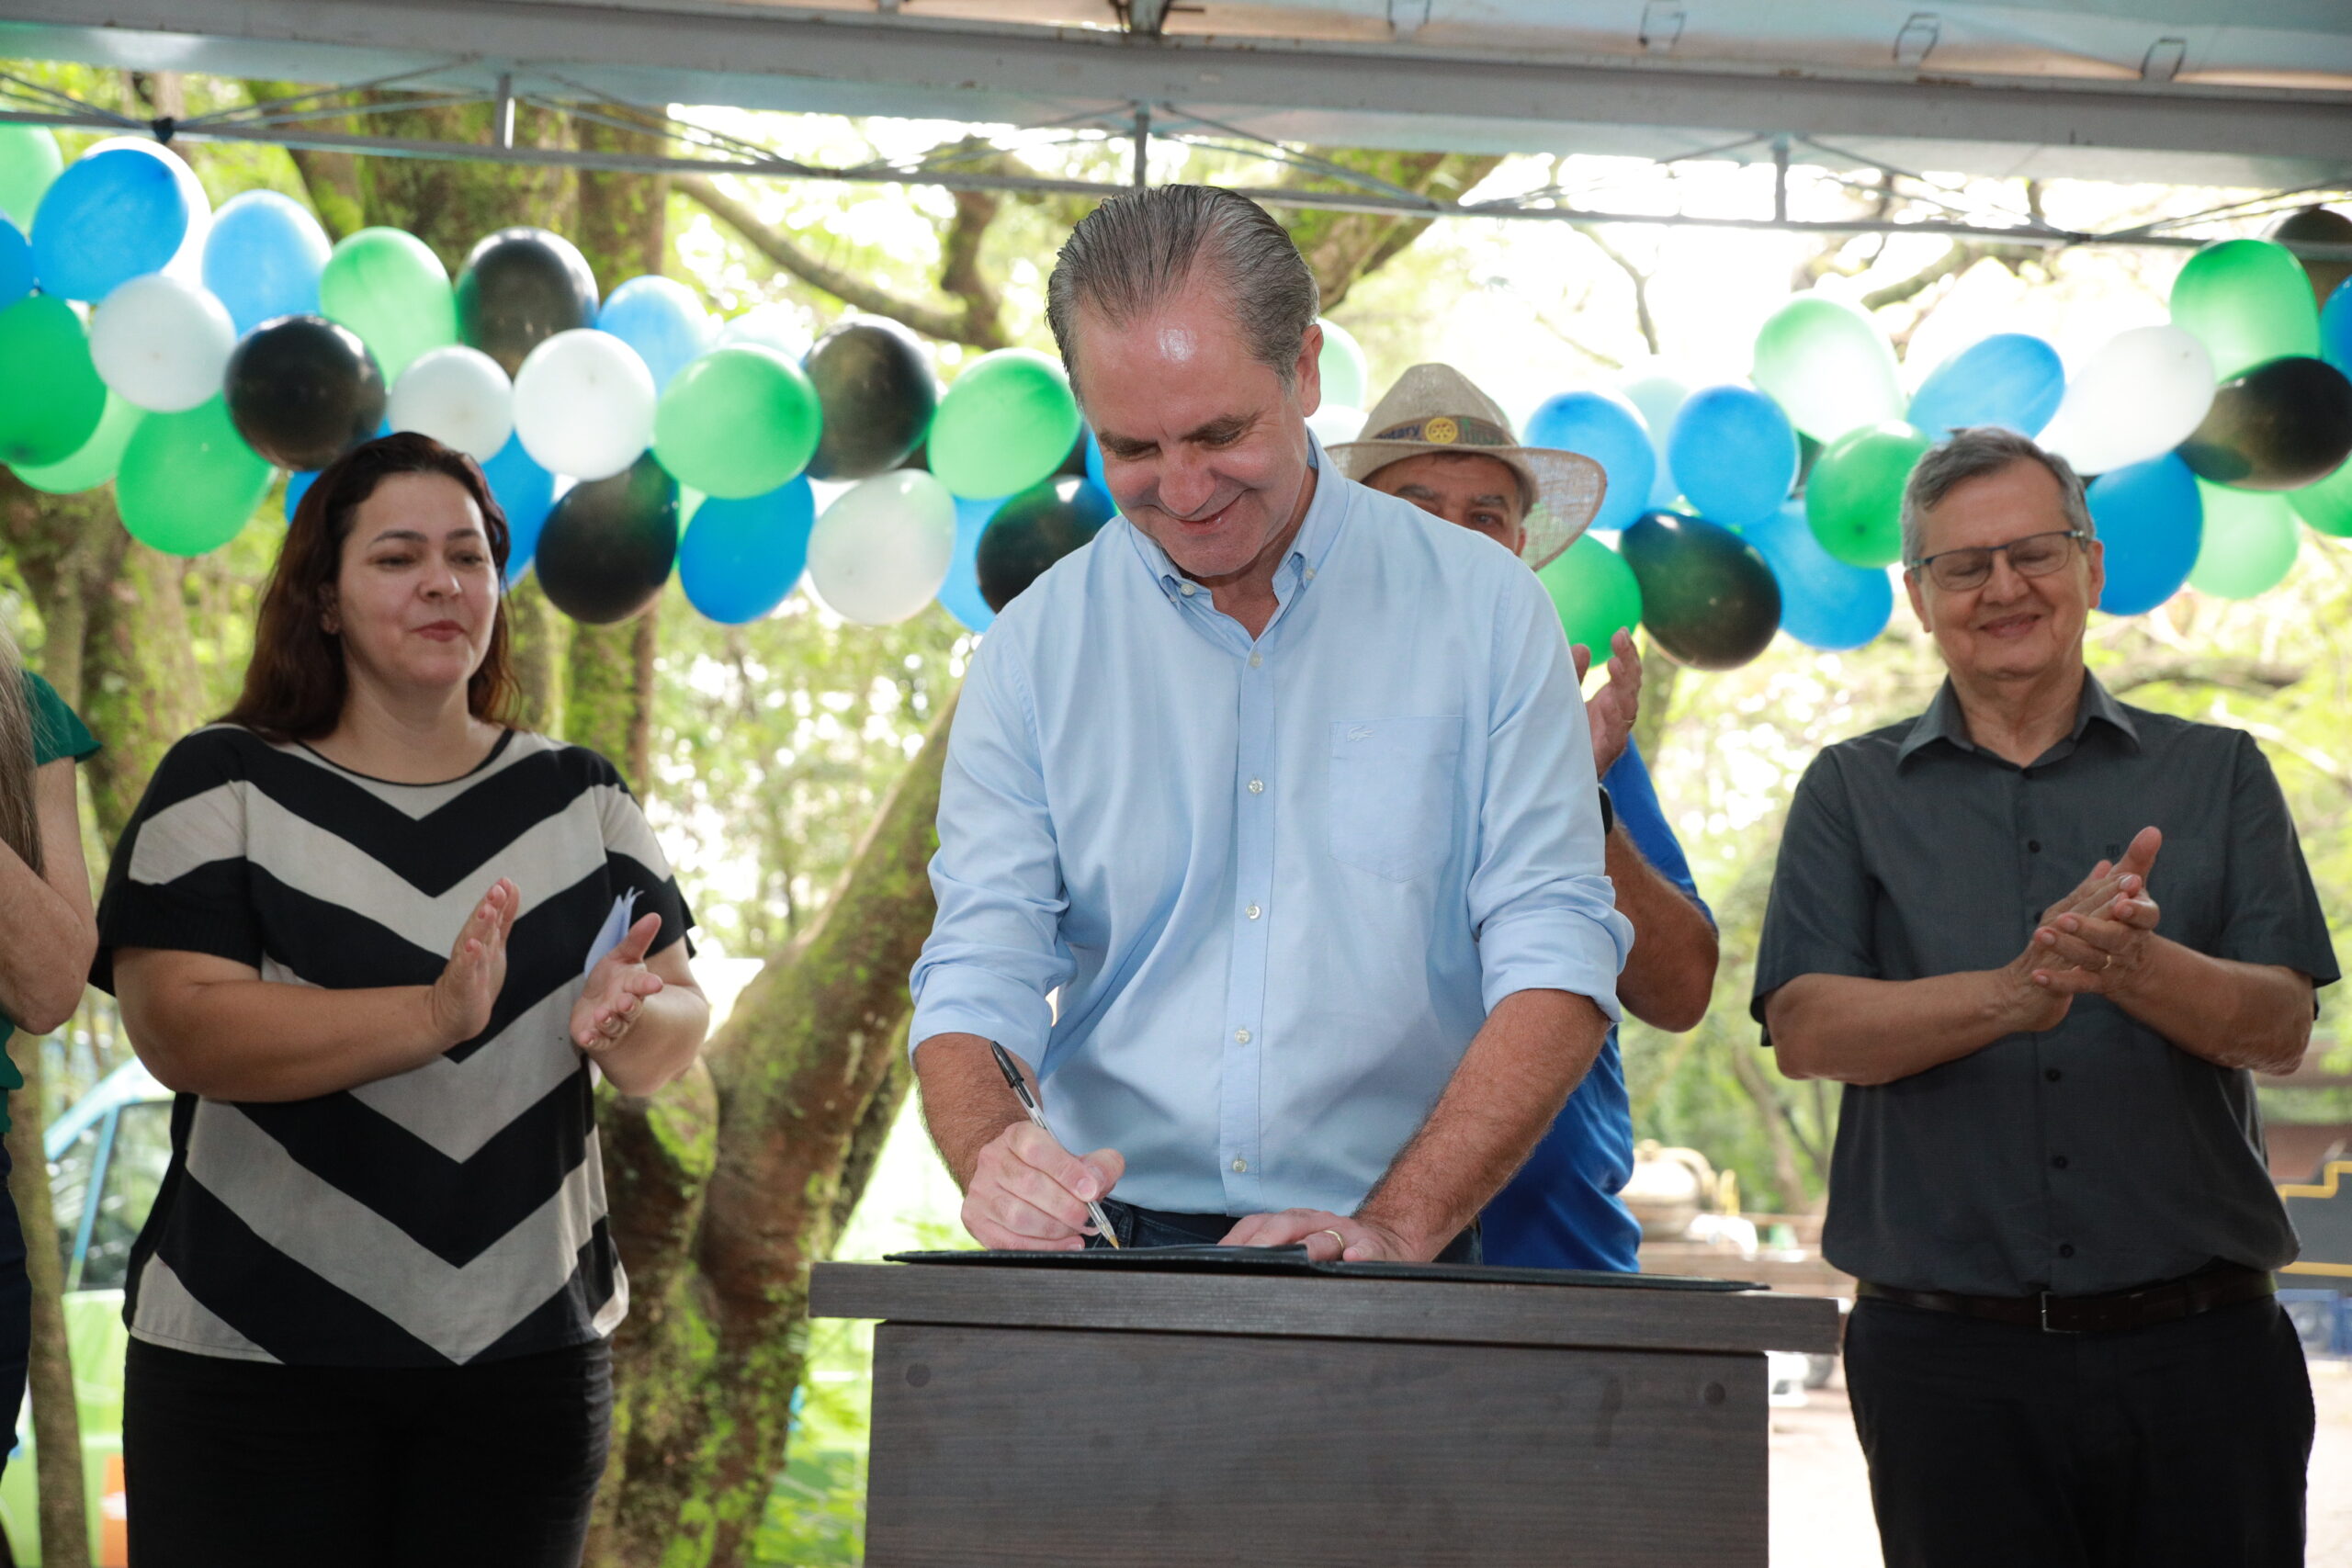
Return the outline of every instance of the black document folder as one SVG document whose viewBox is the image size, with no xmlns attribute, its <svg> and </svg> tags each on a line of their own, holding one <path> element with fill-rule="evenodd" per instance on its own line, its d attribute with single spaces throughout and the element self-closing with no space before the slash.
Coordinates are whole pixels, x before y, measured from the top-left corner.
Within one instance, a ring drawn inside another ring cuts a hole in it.
<svg viewBox="0 0 2352 1568">
<path fill-rule="evenodd" d="M 914 1251 L 887 1255 L 886 1262 L 924 1265 L 979 1265 L 1163 1272 L 1209 1272 L 1594 1288 L 1736 1292 L 1764 1289 L 1756 1283 L 1693 1277 L 1438 1263 L 1312 1261 L 1305 1246 L 1271 1247 L 1203 1245 L 1141 1248 L 1101 1248 L 1074 1251 L 975 1250 Z"/>
</svg>

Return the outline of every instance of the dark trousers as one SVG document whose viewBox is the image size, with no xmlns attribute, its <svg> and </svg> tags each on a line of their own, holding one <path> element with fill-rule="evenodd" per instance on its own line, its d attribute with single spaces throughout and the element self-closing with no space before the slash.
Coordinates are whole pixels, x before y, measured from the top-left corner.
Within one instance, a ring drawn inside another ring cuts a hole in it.
<svg viewBox="0 0 2352 1568">
<path fill-rule="evenodd" d="M 2296 1333 L 2274 1299 L 2266 1297 L 2148 1328 L 2098 1334 L 2053 1334 L 1866 1298 L 1857 1302 L 1847 1325 L 1844 1364 L 1888 1568 L 2300 1568 L 2303 1562 L 2305 1475 L 2315 1424 L 2308 1374 Z"/>
<path fill-rule="evenodd" d="M 1123 1247 L 1147 1248 L 1159 1247 L 1215 1245 L 1238 1222 L 1232 1216 L 1192 1214 L 1147 1210 L 1109 1198 L 1101 1203 Z M 1482 1261 L 1479 1226 L 1475 1224 L 1454 1238 L 1434 1261 L 1446 1264 L 1476 1264 Z M 1098 1236 L 1088 1236 L 1087 1247 L 1099 1247 L 1109 1245 Z"/>
<path fill-rule="evenodd" d="M 413 1369 L 299 1368 L 185 1353 L 132 1339 L 127 1354 L 124 1435 L 130 1562 L 143 1568 L 577 1568 L 607 1446 L 611 1411 L 610 1354 L 604 1342 L 467 1367 Z"/>
<path fill-rule="evenodd" d="M 5 1149 L 0 1149 L 0 1471 L 4 1469 L 15 1441 L 17 1426 L 26 1387 L 29 1343 L 30 1288 L 27 1271 L 25 1241 L 7 1183 L 11 1165 Z"/>
</svg>

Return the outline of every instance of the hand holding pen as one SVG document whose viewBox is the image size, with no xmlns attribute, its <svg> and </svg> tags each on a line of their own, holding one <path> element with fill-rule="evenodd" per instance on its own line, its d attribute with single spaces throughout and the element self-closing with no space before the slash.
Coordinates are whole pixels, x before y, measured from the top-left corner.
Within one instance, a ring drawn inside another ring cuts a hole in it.
<svg viewBox="0 0 2352 1568">
<path fill-rule="evenodd" d="M 962 1215 L 967 1229 L 992 1249 L 1074 1250 L 1084 1247 L 1089 1231 L 1113 1235 L 1100 1203 L 1124 1172 L 1124 1160 L 1114 1149 L 1097 1150 L 1082 1158 L 1067 1151 L 1054 1137 L 1019 1063 L 993 1043 L 987 1043 L 1024 1116 L 1005 1128 L 981 1149 L 968 1182 Z"/>
</svg>

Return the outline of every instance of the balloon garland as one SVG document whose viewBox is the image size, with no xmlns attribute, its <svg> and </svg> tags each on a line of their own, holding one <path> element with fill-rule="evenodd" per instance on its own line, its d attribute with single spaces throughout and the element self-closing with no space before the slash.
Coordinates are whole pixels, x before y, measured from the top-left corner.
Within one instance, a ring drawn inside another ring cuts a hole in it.
<svg viewBox="0 0 2352 1568">
<path fill-rule="evenodd" d="M 308 211 L 275 192 L 243 193 L 213 211 L 187 166 L 157 144 L 117 138 L 67 164 L 45 129 L 0 126 L 0 459 L 33 487 L 60 495 L 113 483 L 127 528 L 159 549 L 198 554 L 236 536 L 281 466 L 289 513 L 315 470 L 385 427 L 423 431 L 481 461 L 514 532 L 509 580 L 536 570 L 559 609 L 588 622 L 625 618 L 649 604 L 673 570 L 701 613 L 729 625 L 770 615 L 804 578 L 828 606 L 865 625 L 901 621 L 935 598 L 974 631 L 1116 513 L 1061 367 L 1025 348 L 971 359 L 943 393 L 923 344 L 893 321 L 844 321 L 811 344 L 793 315 L 763 306 L 722 325 L 688 288 L 658 276 L 627 279 L 606 296 L 571 242 L 539 228 L 503 228 L 477 243 L 455 275 L 414 235 L 373 227 L 332 244 Z M 1795 297 L 1761 324 L 1747 382 L 1695 388 L 1655 371 L 1550 398 L 1525 422 L 1526 441 L 1590 455 L 1610 479 L 1596 529 L 1540 574 L 1572 639 L 1601 648 L 1617 627 L 1645 625 L 1669 658 L 1716 670 L 1753 659 L 1779 630 L 1822 649 L 1867 643 L 1891 616 L 1902 492 L 1921 453 L 1953 429 L 1993 423 L 2033 435 L 2083 471 L 2106 557 L 2105 612 L 2144 614 L 2187 585 L 2230 598 L 2263 592 L 2291 570 L 2302 529 L 2352 537 L 2352 286 L 2341 264 L 2302 263 L 2275 240 L 2227 239 L 2196 253 L 2175 280 L 2168 321 L 2122 332 L 2068 373 L 2049 343 L 1996 333 L 1950 356 L 1906 400 L 1894 351 L 1866 313 L 1820 293 Z M 1325 321 L 1317 434 L 1328 443 L 1354 436 L 1372 387 L 1362 345 Z M 2352 219 L 2315 207 L 2279 224 L 2284 238 L 2344 239 Z M 850 486 L 821 506 L 810 479 Z"/>
</svg>

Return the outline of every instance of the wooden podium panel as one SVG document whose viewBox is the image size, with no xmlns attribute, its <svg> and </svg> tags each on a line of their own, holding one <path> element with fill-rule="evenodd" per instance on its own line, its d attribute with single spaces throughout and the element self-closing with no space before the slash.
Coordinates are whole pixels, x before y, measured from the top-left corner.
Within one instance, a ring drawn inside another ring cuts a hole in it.
<svg viewBox="0 0 2352 1568">
<path fill-rule="evenodd" d="M 877 1317 L 866 1556 L 870 1568 L 1156 1568 L 1227 1562 L 1270 1568 L 1573 1565 L 1577 1568 L 1765 1568 L 1768 1551 L 1765 1348 L 1834 1348 L 1836 1303 L 1764 1294 L 980 1267 L 819 1265 L 811 1283 L 816 1315 Z"/>
</svg>

